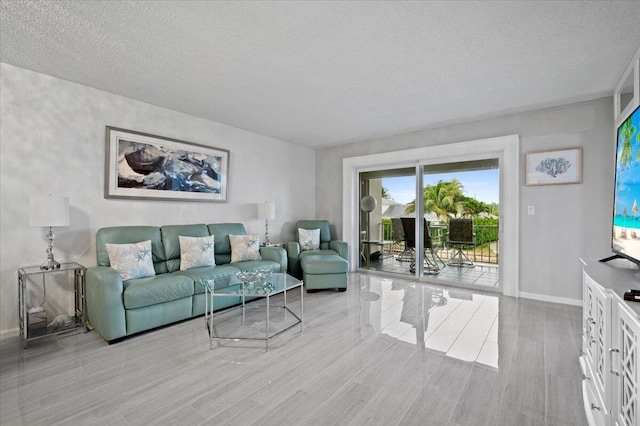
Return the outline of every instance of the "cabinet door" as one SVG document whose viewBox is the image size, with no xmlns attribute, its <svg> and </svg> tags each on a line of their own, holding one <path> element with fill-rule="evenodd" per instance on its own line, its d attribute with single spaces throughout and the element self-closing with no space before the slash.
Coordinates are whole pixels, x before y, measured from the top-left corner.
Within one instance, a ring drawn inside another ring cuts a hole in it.
<svg viewBox="0 0 640 426">
<path fill-rule="evenodd" d="M 638 345 L 640 333 L 640 325 L 634 316 L 630 315 L 626 307 L 618 303 L 617 305 L 615 322 L 617 342 L 613 356 L 614 360 L 613 367 L 613 372 L 615 376 L 615 395 L 612 408 L 613 416 L 619 426 L 635 426 L 640 425 L 640 420 L 638 412 Z"/>
<path fill-rule="evenodd" d="M 595 286 L 591 278 L 585 274 L 583 278 L 583 351 L 587 361 L 590 365 L 592 369 L 595 365 L 595 348 L 592 336 L 594 327 L 596 323 L 596 307 L 594 290 Z"/>
<path fill-rule="evenodd" d="M 597 390 L 607 405 L 609 405 L 610 385 L 610 367 L 609 348 L 611 348 L 611 297 L 597 284 L 589 276 L 584 275 L 584 304 L 583 315 L 584 319 L 583 328 L 583 351 L 594 375 L 592 379 Z"/>
<path fill-rule="evenodd" d="M 593 290 L 595 309 L 595 322 L 591 331 L 591 339 L 594 355 L 594 381 L 607 407 L 610 407 L 611 383 L 610 366 L 610 353 L 612 332 L 611 309 L 612 303 L 611 296 L 605 292 L 603 288 L 598 285 L 594 285 Z"/>
</svg>

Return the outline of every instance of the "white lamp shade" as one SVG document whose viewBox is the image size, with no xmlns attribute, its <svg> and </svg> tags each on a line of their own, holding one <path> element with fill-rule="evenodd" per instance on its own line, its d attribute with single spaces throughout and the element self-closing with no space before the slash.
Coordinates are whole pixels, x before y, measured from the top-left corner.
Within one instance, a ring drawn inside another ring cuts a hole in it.
<svg viewBox="0 0 640 426">
<path fill-rule="evenodd" d="M 275 219 L 275 203 L 265 202 L 267 203 L 261 203 L 257 205 L 257 214 L 259 219 L 267 220 L 271 220 Z"/>
<path fill-rule="evenodd" d="M 69 201 L 68 197 L 49 196 L 37 196 L 30 198 L 30 226 L 37 227 L 69 226 L 70 222 L 69 217 Z"/>
</svg>

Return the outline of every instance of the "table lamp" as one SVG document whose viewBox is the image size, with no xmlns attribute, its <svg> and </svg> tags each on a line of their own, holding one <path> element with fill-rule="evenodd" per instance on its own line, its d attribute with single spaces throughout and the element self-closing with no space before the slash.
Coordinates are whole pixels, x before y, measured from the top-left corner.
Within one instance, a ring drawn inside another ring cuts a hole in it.
<svg viewBox="0 0 640 426">
<path fill-rule="evenodd" d="M 257 204 L 257 209 L 258 219 L 265 219 L 265 245 L 270 246 L 271 244 L 268 233 L 268 220 L 272 220 L 275 219 L 275 203 L 269 202 L 261 203 Z"/>
<path fill-rule="evenodd" d="M 55 226 L 69 226 L 69 199 L 66 197 L 50 196 L 38 196 L 30 198 L 30 226 L 35 227 L 48 227 L 49 229 L 46 235 L 48 240 L 47 259 L 40 267 L 44 270 L 54 270 L 60 268 L 60 263 L 54 259 L 53 247 L 55 238 L 52 228 Z"/>
</svg>

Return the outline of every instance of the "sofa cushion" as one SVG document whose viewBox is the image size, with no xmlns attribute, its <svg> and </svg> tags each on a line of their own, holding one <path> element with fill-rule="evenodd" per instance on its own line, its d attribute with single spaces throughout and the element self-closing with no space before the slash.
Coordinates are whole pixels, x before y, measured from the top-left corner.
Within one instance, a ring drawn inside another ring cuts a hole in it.
<svg viewBox="0 0 640 426">
<path fill-rule="evenodd" d="M 305 251 L 301 251 L 299 255 L 300 260 L 307 256 L 322 255 L 335 255 L 339 254 L 335 251 L 330 249 L 321 249 L 319 250 Z"/>
<path fill-rule="evenodd" d="M 215 236 L 215 246 L 214 248 L 216 256 L 216 263 L 218 265 L 230 262 L 231 247 L 228 235 L 245 235 L 246 231 L 244 225 L 241 223 L 222 223 L 220 224 L 209 224 L 208 226 L 209 234 Z"/>
<path fill-rule="evenodd" d="M 331 255 L 326 254 L 322 255 L 312 255 L 306 256 L 301 259 L 301 266 L 305 274 L 310 274 L 315 275 L 344 273 L 348 272 L 349 266 L 348 262 L 336 254 Z"/>
<path fill-rule="evenodd" d="M 160 231 L 160 228 L 155 226 L 119 226 L 117 227 L 108 227 L 99 229 L 96 234 L 96 248 L 97 266 L 111 266 L 105 244 L 125 244 L 136 243 L 142 241 L 151 240 L 152 250 L 152 259 L 156 274 L 167 273 L 167 268 L 165 262 L 166 259 Z"/>
<path fill-rule="evenodd" d="M 152 261 L 151 244 L 150 240 L 129 244 L 114 244 L 106 243 L 105 246 L 108 254 L 111 267 L 118 271 L 123 280 L 153 276 L 155 272 Z"/>
<path fill-rule="evenodd" d="M 215 256 L 216 265 L 222 265 L 229 264 L 231 261 L 231 255 L 230 253 L 226 254 L 218 254 L 216 251 Z"/>
<path fill-rule="evenodd" d="M 256 233 L 255 235 L 229 235 L 231 246 L 231 263 L 242 261 L 253 260 L 261 260 L 261 256 L 259 250 L 259 239 Z"/>
<path fill-rule="evenodd" d="M 122 284 L 125 286 L 123 297 L 124 299 L 124 305 L 126 309 L 133 309 L 193 296 L 194 292 L 194 280 L 187 276 L 177 276 L 174 274 L 164 274 L 151 277 L 128 280 Z"/>
<path fill-rule="evenodd" d="M 169 274 L 172 276 L 184 276 L 194 281 L 194 294 L 204 293 L 204 285 L 205 281 L 237 274 L 236 273 L 240 270 L 230 265 L 219 265 L 214 267 L 207 267 L 195 268 L 187 270 L 179 271 Z M 219 282 L 214 284 L 214 288 L 218 288 Z"/>
<path fill-rule="evenodd" d="M 180 262 L 181 256 L 179 236 L 196 237 L 204 237 L 210 235 L 207 226 L 203 224 L 193 224 L 191 225 L 166 225 L 161 227 L 162 244 L 163 244 L 168 272 L 180 270 Z"/>
<path fill-rule="evenodd" d="M 190 237 L 179 235 L 180 249 L 180 270 L 186 270 L 196 267 L 211 266 L 215 266 L 214 245 L 214 236 L 198 237 Z"/>
<path fill-rule="evenodd" d="M 280 272 L 280 263 L 270 260 L 252 260 L 248 261 L 244 261 L 232 263 L 230 264 L 240 270 L 245 271 L 256 269 L 267 269 L 275 273 Z"/>
</svg>

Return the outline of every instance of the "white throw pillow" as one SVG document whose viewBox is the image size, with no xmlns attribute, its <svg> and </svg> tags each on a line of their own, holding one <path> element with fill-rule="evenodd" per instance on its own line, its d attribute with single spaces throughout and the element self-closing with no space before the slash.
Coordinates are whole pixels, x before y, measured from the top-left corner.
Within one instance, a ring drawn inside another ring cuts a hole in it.
<svg viewBox="0 0 640 426">
<path fill-rule="evenodd" d="M 231 248 L 231 263 L 235 262 L 249 260 L 262 260 L 259 250 L 259 239 L 257 234 L 252 235 L 229 235 L 229 237 Z"/>
<path fill-rule="evenodd" d="M 316 250 L 320 248 L 320 229 L 308 229 L 298 228 L 299 243 L 302 251 L 311 250 Z"/>
<path fill-rule="evenodd" d="M 185 270 L 197 267 L 210 266 L 215 266 L 214 245 L 214 236 L 198 237 L 179 236 L 179 240 L 181 256 L 180 270 Z"/>
<path fill-rule="evenodd" d="M 127 280 L 137 278 L 141 278 L 155 275 L 152 259 L 152 253 L 151 240 L 130 244 L 105 244 L 111 267 L 119 272 L 123 280 Z"/>
</svg>

